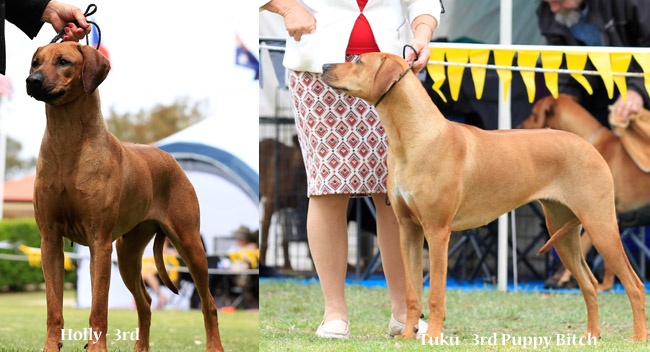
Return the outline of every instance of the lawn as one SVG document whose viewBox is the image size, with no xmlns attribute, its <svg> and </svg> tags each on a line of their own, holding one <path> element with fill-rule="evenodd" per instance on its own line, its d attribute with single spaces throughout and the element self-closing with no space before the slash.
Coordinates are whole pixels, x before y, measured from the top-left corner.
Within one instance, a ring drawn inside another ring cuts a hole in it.
<svg viewBox="0 0 650 352">
<path fill-rule="evenodd" d="M 34 293 L 0 294 L 0 352 L 29 351 L 40 351 L 44 344 L 46 333 L 46 309 L 44 292 L 32 292 Z M 151 350 L 160 352 L 205 351 L 205 334 L 202 315 L 199 310 L 183 311 L 174 311 L 154 310 L 152 314 L 151 335 Z M 220 331 L 224 348 L 228 351 L 258 351 L 258 311 L 238 311 L 234 313 L 219 313 Z M 133 310 L 110 310 L 108 319 L 109 329 L 108 341 L 109 351 L 132 351 L 134 343 L 127 333 L 127 341 L 117 341 L 116 330 L 132 332 L 137 328 L 137 313 Z M 67 290 L 64 295 L 64 308 L 65 330 L 81 331 L 88 327 L 89 309 L 76 309 L 71 307 L 75 300 L 75 293 Z M 86 352 L 83 348 L 87 341 L 64 341 L 62 352 L 69 351 Z"/>
<path fill-rule="evenodd" d="M 388 290 L 380 288 L 369 288 L 351 284 L 345 288 L 351 324 L 351 339 L 344 341 L 319 339 L 313 335 L 322 317 L 323 297 L 318 283 L 307 284 L 290 281 L 265 281 L 260 283 L 262 301 L 260 320 L 260 351 L 412 351 L 480 351 L 525 350 L 520 344 L 515 345 L 511 339 L 503 343 L 503 339 L 509 336 L 519 339 L 537 337 L 550 339 L 550 344 L 545 351 L 593 350 L 594 346 L 589 347 L 570 345 L 569 338 L 579 338 L 586 330 L 586 311 L 582 295 L 573 293 L 551 293 L 497 292 L 489 290 L 448 290 L 446 297 L 447 314 L 444 330 L 445 336 L 458 340 L 458 346 L 439 346 L 423 345 L 417 340 L 406 341 L 392 339 L 387 332 L 387 326 L 390 315 Z M 602 338 L 596 342 L 598 351 L 611 351 L 650 350 L 649 343 L 638 343 L 626 341 L 633 335 L 632 314 L 626 294 L 605 293 L 598 296 Z M 557 344 L 558 334 L 565 340 L 565 346 Z M 483 337 L 483 344 L 474 346 L 475 340 Z M 526 350 L 533 350 L 535 346 L 529 346 Z M 424 297 L 425 303 L 428 296 L 426 291 Z"/>
</svg>

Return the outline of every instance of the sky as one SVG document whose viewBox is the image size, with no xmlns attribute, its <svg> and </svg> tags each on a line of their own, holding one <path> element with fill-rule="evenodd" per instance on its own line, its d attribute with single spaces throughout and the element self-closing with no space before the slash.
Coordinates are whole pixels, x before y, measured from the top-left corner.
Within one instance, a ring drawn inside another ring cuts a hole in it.
<svg viewBox="0 0 650 352">
<path fill-rule="evenodd" d="M 253 79 L 253 71 L 233 65 L 236 33 L 253 53 L 257 53 L 258 11 L 253 1 L 221 1 L 187 0 L 181 2 L 168 0 L 150 1 L 96 0 L 97 12 L 94 16 L 101 29 L 102 43 L 109 51 L 112 69 L 107 78 L 99 88 L 103 114 L 107 117 L 111 107 L 120 113 L 135 113 L 143 109 L 149 109 L 157 104 L 170 104 L 177 98 L 188 97 L 191 102 L 202 102 L 206 115 L 219 121 L 214 125 L 224 128 L 214 136 L 225 138 L 215 143 L 228 150 L 229 139 L 237 141 L 236 154 L 257 170 L 258 138 L 258 85 Z M 1 125 L 8 135 L 22 143 L 23 150 L 20 156 L 24 158 L 37 156 L 46 121 L 44 104 L 28 96 L 25 91 L 25 80 L 28 74 L 32 56 L 38 47 L 48 44 L 56 33 L 50 24 L 45 23 L 37 37 L 31 40 L 11 23 L 6 22 L 7 76 L 12 81 L 13 89 L 11 99 L 3 98 L 0 102 Z M 62 0 L 80 8 L 83 13 L 89 3 L 75 0 Z"/>
</svg>

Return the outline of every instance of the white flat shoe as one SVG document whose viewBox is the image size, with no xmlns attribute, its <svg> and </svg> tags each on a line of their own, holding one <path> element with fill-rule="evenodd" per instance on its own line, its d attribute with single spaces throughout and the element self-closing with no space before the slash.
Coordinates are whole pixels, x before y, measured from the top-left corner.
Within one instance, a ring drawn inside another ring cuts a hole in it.
<svg viewBox="0 0 650 352">
<path fill-rule="evenodd" d="M 321 323 L 316 332 L 316 336 L 323 338 L 346 339 L 350 338 L 350 323 L 342 320 L 332 320 L 327 323 L 321 322 Z"/>
<path fill-rule="evenodd" d="M 403 334 L 405 328 L 405 324 L 401 323 L 394 319 L 392 314 L 389 322 L 388 329 L 390 336 L 394 336 Z M 417 339 L 421 339 L 421 337 L 425 335 L 428 327 L 427 323 L 420 319 L 419 318 L 418 325 L 418 331 L 416 337 Z"/>
</svg>

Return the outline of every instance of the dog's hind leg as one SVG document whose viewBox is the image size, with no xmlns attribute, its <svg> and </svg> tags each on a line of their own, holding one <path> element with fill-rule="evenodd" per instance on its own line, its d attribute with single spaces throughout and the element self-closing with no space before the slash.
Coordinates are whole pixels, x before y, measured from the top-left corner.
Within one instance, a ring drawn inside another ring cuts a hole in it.
<svg viewBox="0 0 650 352">
<path fill-rule="evenodd" d="M 400 237 L 400 245 L 406 280 L 406 295 L 407 315 L 404 332 L 401 336 L 405 339 L 414 338 L 416 335 L 419 319 L 422 313 L 423 267 L 422 260 L 424 237 L 422 227 L 408 219 L 398 217 Z"/>
<path fill-rule="evenodd" d="M 201 307 L 204 318 L 204 322 L 206 331 L 206 351 L 210 352 L 223 351 L 218 326 L 218 318 L 217 311 L 212 294 L 209 290 L 209 281 L 207 260 L 204 247 L 199 233 L 198 218 L 195 223 L 190 219 L 177 219 L 171 226 L 160 224 L 165 234 L 178 252 L 189 269 L 191 275 L 201 300 Z"/>
<path fill-rule="evenodd" d="M 566 206 L 554 201 L 541 201 L 546 218 L 546 222 L 549 233 L 554 234 L 567 223 L 573 225 L 566 229 L 567 233 L 559 237 L 554 245 L 557 252 L 562 262 L 565 266 L 574 276 L 578 282 L 586 304 L 588 317 L 586 336 L 600 337 L 600 327 L 598 319 L 597 286 L 597 281 L 586 263 L 585 258 L 580 245 L 580 233 L 581 227 L 579 222 L 575 221 L 576 217 L 574 213 Z"/>
<path fill-rule="evenodd" d="M 619 232 L 613 207 L 610 212 L 592 212 L 591 216 L 581 218 L 584 228 L 589 234 L 597 251 L 602 255 L 605 261 L 620 280 L 624 287 L 630 301 L 633 313 L 634 325 L 634 335 L 631 340 L 647 341 L 647 333 L 645 313 L 645 287 L 634 271 L 624 251 L 622 243 L 620 239 Z"/>
<path fill-rule="evenodd" d="M 118 266 L 123 280 L 126 286 L 133 295 L 138 315 L 138 321 L 139 335 L 134 347 L 135 352 L 149 351 L 149 342 L 151 318 L 151 299 L 145 287 L 142 277 L 142 256 L 145 248 L 155 233 L 158 229 L 158 225 L 152 221 L 146 221 L 139 224 L 129 232 L 116 241 L 116 245 L 118 260 Z"/>
</svg>

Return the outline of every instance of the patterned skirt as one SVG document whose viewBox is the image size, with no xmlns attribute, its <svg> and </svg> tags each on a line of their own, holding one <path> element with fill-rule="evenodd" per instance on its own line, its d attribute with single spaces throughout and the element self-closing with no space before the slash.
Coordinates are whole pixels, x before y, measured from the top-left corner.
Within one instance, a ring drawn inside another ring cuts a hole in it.
<svg viewBox="0 0 650 352">
<path fill-rule="evenodd" d="M 347 194 L 354 196 L 361 196 L 376 193 L 386 193 L 387 161 L 387 143 L 383 127 L 373 106 L 363 100 L 340 92 L 328 86 L 322 79 L 319 73 L 289 71 L 289 87 L 297 132 L 308 178 L 308 195 Z M 346 61 L 354 60 L 359 56 L 347 55 Z"/>
</svg>

